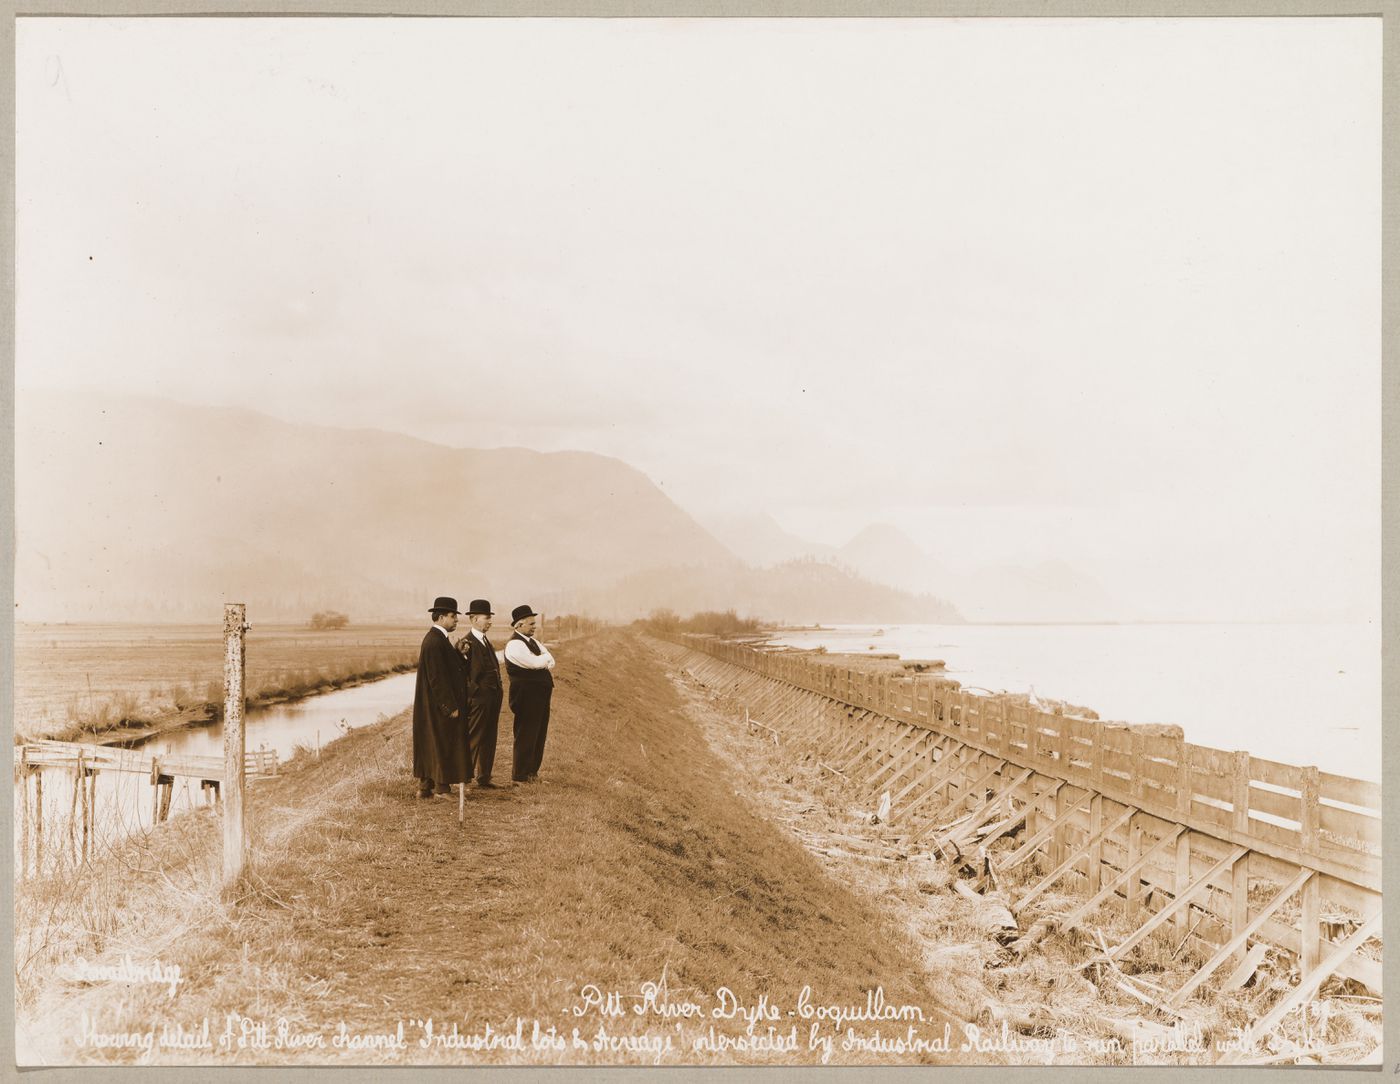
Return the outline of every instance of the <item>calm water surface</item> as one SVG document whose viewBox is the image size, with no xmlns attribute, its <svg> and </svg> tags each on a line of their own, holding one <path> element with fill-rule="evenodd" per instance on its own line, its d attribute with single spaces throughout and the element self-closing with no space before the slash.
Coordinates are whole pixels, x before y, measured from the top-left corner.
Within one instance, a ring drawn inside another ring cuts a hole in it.
<svg viewBox="0 0 1400 1084">
<path fill-rule="evenodd" d="M 410 672 L 296 702 L 248 712 L 245 718 L 245 744 L 249 752 L 261 748 L 276 751 L 280 760 L 286 761 L 299 745 L 314 750 L 350 730 L 396 714 L 412 705 L 416 673 Z M 94 828 L 98 845 L 152 826 L 154 790 L 148 776 L 127 772 L 106 771 L 97 773 Z M 43 800 L 47 849 L 67 847 L 67 824 L 74 797 L 72 770 L 44 769 Z M 137 747 L 143 755 L 179 754 L 223 757 L 222 723 L 209 726 L 186 728 L 158 736 Z M 171 814 L 204 804 L 204 796 L 197 779 L 176 778 L 172 795 Z M 21 791 L 16 787 L 14 821 L 17 840 L 21 824 L 20 809 Z"/>
<path fill-rule="evenodd" d="M 1138 625 L 942 625 L 834 626 L 820 631 L 786 632 L 775 642 L 799 647 L 898 653 L 902 658 L 945 659 L 950 675 L 967 686 L 1036 694 L 1090 707 L 1106 720 L 1179 724 L 1192 743 L 1226 749 L 1247 749 L 1257 756 L 1380 782 L 1380 637 L 1378 625 L 1228 624 Z"/>
</svg>

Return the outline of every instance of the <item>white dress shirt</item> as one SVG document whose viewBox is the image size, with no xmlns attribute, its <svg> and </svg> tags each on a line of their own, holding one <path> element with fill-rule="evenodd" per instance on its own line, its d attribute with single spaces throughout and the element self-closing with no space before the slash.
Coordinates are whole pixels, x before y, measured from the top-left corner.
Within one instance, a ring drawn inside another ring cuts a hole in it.
<svg viewBox="0 0 1400 1084">
<path fill-rule="evenodd" d="M 523 641 L 514 637 L 507 642 L 504 653 L 506 661 L 525 669 L 554 669 L 556 660 L 544 644 L 529 637 L 542 651 L 538 656 L 532 653 Z"/>
</svg>

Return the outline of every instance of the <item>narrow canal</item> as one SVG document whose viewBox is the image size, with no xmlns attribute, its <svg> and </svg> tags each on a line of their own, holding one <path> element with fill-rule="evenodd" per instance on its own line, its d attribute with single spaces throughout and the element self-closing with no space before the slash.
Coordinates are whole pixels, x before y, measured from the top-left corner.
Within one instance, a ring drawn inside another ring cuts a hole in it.
<svg viewBox="0 0 1400 1084">
<path fill-rule="evenodd" d="M 408 672 L 290 703 L 249 711 L 245 718 L 246 750 L 274 750 L 281 762 L 288 760 L 300 747 L 314 752 L 346 732 L 394 715 L 411 705 L 416 674 Z M 133 772 L 103 771 L 96 775 L 92 846 L 98 850 L 117 839 L 151 827 L 155 819 L 155 789 L 148 776 Z M 75 774 L 71 768 L 56 767 L 41 769 L 45 865 L 74 850 L 77 820 Z M 223 756 L 222 723 L 182 728 L 157 735 L 134 747 L 141 755 Z M 31 858 L 35 848 L 35 788 L 32 782 L 14 788 L 15 870 L 20 870 L 26 841 L 21 837 L 27 822 Z M 207 803 L 197 779 L 176 778 L 169 811 L 172 816 Z M 21 808 L 28 795 L 27 818 Z"/>
</svg>

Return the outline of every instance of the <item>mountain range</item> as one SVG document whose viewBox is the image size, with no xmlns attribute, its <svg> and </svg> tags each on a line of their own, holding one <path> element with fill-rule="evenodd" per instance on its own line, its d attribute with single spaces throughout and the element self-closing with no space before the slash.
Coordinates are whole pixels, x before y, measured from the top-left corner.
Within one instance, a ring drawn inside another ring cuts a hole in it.
<svg viewBox="0 0 1400 1084">
<path fill-rule="evenodd" d="M 912 588 L 862 577 L 857 564 L 832 563 L 799 554 L 762 570 L 738 556 L 631 465 L 594 453 L 446 447 L 396 433 L 282 421 L 253 411 L 116 395 L 26 390 L 16 402 L 16 617 L 25 621 L 205 621 L 219 618 L 223 601 L 246 601 L 252 620 L 300 620 L 329 607 L 363 620 L 418 618 L 435 595 L 490 596 L 499 614 L 519 602 L 625 620 L 665 606 L 682 613 L 709 607 L 787 621 L 957 621 L 960 613 L 927 583 Z"/>
<path fill-rule="evenodd" d="M 839 547 L 809 542 L 787 531 L 769 514 L 754 515 L 717 517 L 706 522 L 713 534 L 742 559 L 761 567 L 802 560 L 825 561 L 873 583 L 913 593 L 932 593 L 952 599 L 965 618 L 980 621 L 1111 621 L 1123 612 L 1117 600 L 1092 576 L 1063 560 L 1025 563 L 943 559 L 928 552 L 899 528 L 882 522 L 866 525 Z"/>
</svg>

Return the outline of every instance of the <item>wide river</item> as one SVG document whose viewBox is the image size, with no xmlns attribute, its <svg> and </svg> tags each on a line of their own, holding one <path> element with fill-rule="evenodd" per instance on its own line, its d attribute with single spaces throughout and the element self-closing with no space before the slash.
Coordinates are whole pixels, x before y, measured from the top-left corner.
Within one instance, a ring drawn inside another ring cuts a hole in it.
<svg viewBox="0 0 1400 1084">
<path fill-rule="evenodd" d="M 1246 749 L 1260 757 L 1378 782 L 1381 778 L 1381 661 L 1379 625 L 1316 624 L 969 625 L 838 625 L 815 631 L 787 631 L 773 642 L 804 648 L 823 646 L 832 651 L 893 652 L 904 658 L 945 659 L 949 675 L 966 685 L 993 691 L 1029 692 L 1089 707 L 1110 721 L 1178 723 L 1191 743 L 1225 749 Z"/>
</svg>

